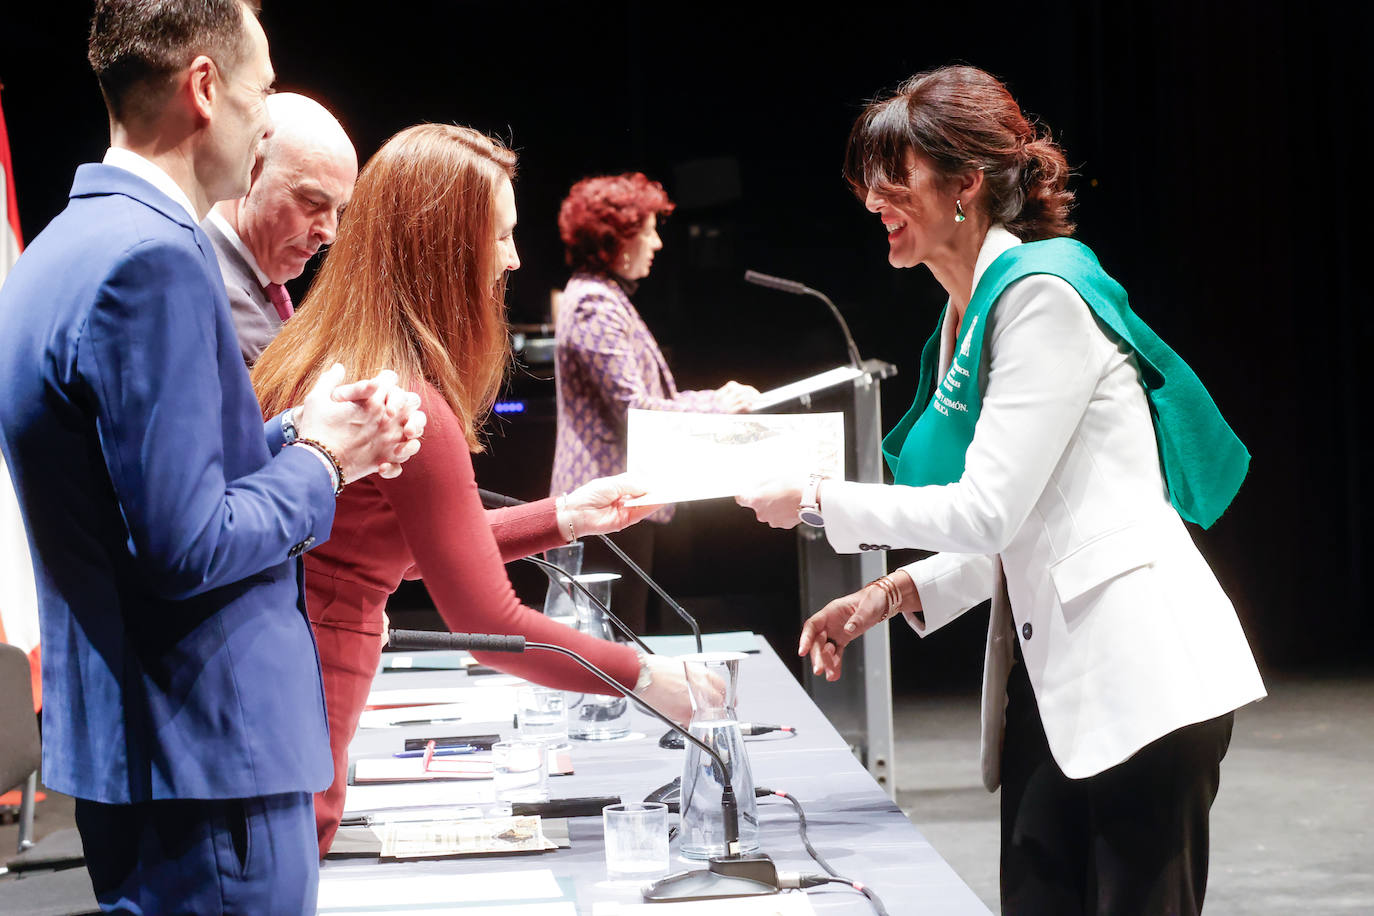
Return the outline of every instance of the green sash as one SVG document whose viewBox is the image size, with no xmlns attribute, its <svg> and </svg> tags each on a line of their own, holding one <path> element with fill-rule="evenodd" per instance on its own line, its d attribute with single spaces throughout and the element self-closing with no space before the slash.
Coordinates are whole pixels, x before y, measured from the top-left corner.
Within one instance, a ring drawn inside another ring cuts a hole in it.
<svg viewBox="0 0 1374 916">
<path fill-rule="evenodd" d="M 1033 273 L 1060 276 L 1076 290 L 1102 322 L 1136 354 L 1151 411 L 1162 467 L 1173 505 L 1185 519 L 1209 528 L 1231 503 L 1247 472 L 1250 456 L 1192 370 L 1130 309 L 1124 288 L 1104 272 L 1091 249 L 1073 239 L 1059 238 L 1019 245 L 1001 254 L 981 277 L 966 311 L 949 369 L 937 386 L 935 378 L 943 319 L 923 348 L 916 400 L 909 411 L 883 441 L 883 452 L 896 483 L 910 486 L 943 485 L 957 482 L 963 475 L 967 449 L 971 444 L 981 407 L 979 368 L 985 329 L 994 306 L 1007 285 Z"/>
</svg>

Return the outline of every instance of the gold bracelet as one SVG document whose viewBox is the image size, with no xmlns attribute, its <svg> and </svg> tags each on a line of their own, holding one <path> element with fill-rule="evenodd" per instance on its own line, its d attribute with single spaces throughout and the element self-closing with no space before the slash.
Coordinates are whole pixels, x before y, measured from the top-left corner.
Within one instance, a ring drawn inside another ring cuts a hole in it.
<svg viewBox="0 0 1374 916">
<path fill-rule="evenodd" d="M 900 591 L 894 580 L 885 574 L 869 583 L 864 588 L 875 587 L 882 592 L 886 600 L 886 608 L 882 619 L 887 620 L 894 616 L 899 609 L 902 602 Z"/>
<path fill-rule="evenodd" d="M 577 541 L 577 536 L 574 525 L 572 514 L 570 513 L 567 521 L 567 525 L 569 533 L 569 544 L 573 543 Z M 556 511 L 562 511 L 566 510 L 566 502 L 567 494 L 563 493 L 556 500 Z"/>
</svg>

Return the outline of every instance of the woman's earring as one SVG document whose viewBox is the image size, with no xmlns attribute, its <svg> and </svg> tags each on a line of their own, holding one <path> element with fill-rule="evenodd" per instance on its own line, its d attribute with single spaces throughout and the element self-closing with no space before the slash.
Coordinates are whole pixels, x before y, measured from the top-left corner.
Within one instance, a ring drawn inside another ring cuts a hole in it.
<svg viewBox="0 0 1374 916">
<path fill-rule="evenodd" d="M 965 222 L 966 216 L 960 200 L 956 198 L 956 203 L 954 221 L 957 223 Z"/>
</svg>

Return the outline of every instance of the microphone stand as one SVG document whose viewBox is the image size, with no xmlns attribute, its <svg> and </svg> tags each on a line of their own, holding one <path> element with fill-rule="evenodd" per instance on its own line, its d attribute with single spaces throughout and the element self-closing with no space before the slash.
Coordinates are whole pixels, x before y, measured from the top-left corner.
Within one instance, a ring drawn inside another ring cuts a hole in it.
<svg viewBox="0 0 1374 916">
<path fill-rule="evenodd" d="M 697 653 L 703 652 L 702 634 L 698 622 L 615 543 L 607 535 L 597 534 L 592 536 L 599 540 L 645 583 L 689 626 L 695 639 Z M 506 508 L 527 505 L 526 501 L 479 488 L 479 496 L 485 508 Z"/>
<path fill-rule="evenodd" d="M 776 866 L 768 856 L 761 854 L 744 854 L 740 852 L 737 796 L 729 779 L 722 779 L 722 810 L 727 854 L 709 858 L 708 868 L 675 873 L 646 886 L 642 895 L 646 901 L 690 900 L 774 894 L 781 889 Z M 570 649 L 552 644 L 528 641 L 520 635 L 471 634 L 389 629 L 388 646 L 400 649 L 455 649 L 519 653 L 534 649 L 554 652 L 570 658 L 622 695 L 694 744 L 711 758 L 723 776 L 729 769 L 718 752 L 589 661 Z"/>
<path fill-rule="evenodd" d="M 835 304 L 826 295 L 799 282 L 764 274 L 751 270 L 746 270 L 744 277 L 746 282 L 795 295 L 811 296 L 819 299 L 827 305 L 842 331 L 852 366 L 860 372 L 864 371 L 860 354 L 846 321 Z"/>
<path fill-rule="evenodd" d="M 561 567 L 540 558 L 529 556 L 520 559 L 534 564 L 543 569 L 550 578 L 561 587 L 561 583 L 555 576 L 565 579 L 574 586 L 612 622 L 620 632 L 626 636 L 647 654 L 657 654 L 636 635 L 631 628 L 609 610 L 607 606 L 597 598 L 580 582 Z"/>
</svg>

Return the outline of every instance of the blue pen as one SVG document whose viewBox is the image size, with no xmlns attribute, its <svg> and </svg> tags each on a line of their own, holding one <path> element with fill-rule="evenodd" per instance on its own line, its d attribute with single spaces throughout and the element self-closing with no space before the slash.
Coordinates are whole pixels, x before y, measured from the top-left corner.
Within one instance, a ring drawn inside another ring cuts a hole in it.
<svg viewBox="0 0 1374 916">
<path fill-rule="evenodd" d="M 461 745 L 457 746 L 436 748 L 432 756 L 452 756 L 479 752 L 480 748 L 470 745 Z M 418 750 L 397 752 L 393 756 L 397 758 L 419 758 L 425 756 L 426 750 Z"/>
</svg>

